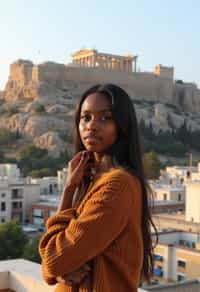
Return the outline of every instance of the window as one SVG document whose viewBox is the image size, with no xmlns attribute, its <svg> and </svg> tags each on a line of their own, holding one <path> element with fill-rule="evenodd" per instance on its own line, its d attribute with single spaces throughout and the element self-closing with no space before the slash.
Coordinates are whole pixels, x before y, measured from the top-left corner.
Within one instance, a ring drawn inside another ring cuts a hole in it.
<svg viewBox="0 0 200 292">
<path fill-rule="evenodd" d="M 38 217 L 42 218 L 43 216 L 43 210 L 39 209 L 33 209 L 33 215 L 34 217 Z"/>
<path fill-rule="evenodd" d="M 163 277 L 163 270 L 159 268 L 154 268 L 153 271 L 153 275 L 159 277 Z"/>
<path fill-rule="evenodd" d="M 44 219 L 43 218 L 35 217 L 33 219 L 33 224 L 40 225 L 44 225 Z"/>
<path fill-rule="evenodd" d="M 2 193 L 1 196 L 3 198 L 7 195 L 4 193 Z"/>
<path fill-rule="evenodd" d="M 53 215 L 57 212 L 53 210 L 49 210 L 49 217 L 53 216 Z"/>
<path fill-rule="evenodd" d="M 188 179 L 189 177 L 190 179 L 191 173 L 190 175 L 190 171 L 187 171 L 186 175 Z"/>
<path fill-rule="evenodd" d="M 154 259 L 155 261 L 159 261 L 162 262 L 163 260 L 163 256 L 156 254 L 154 254 Z"/>
<path fill-rule="evenodd" d="M 182 195 L 180 194 L 178 194 L 178 201 L 181 201 L 182 199 Z"/>
<path fill-rule="evenodd" d="M 5 222 L 5 218 L 1 218 L 1 222 L 4 223 Z"/>
<path fill-rule="evenodd" d="M 163 200 L 167 200 L 167 194 L 165 192 L 163 195 Z"/>
<path fill-rule="evenodd" d="M 53 187 L 51 183 L 49 186 L 49 193 L 52 194 L 53 192 Z"/>
<path fill-rule="evenodd" d="M 185 276 L 180 274 L 178 274 L 177 277 L 177 281 L 181 281 L 185 280 Z"/>
<path fill-rule="evenodd" d="M 1 211 L 6 211 L 6 202 L 1 202 Z"/>
<path fill-rule="evenodd" d="M 22 202 L 12 202 L 12 207 L 13 209 L 17 209 L 22 208 Z"/>
<path fill-rule="evenodd" d="M 12 189 L 12 199 L 21 199 L 23 197 L 22 192 L 23 192 L 22 189 Z"/>
<path fill-rule="evenodd" d="M 178 267 L 182 267 L 185 268 L 186 266 L 186 262 L 182 260 L 178 260 L 177 263 Z"/>
</svg>

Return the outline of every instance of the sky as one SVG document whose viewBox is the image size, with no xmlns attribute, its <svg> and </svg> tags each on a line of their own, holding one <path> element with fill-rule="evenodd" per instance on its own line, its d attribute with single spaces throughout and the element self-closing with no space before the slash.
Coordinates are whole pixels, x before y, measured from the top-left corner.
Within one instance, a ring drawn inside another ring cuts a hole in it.
<svg viewBox="0 0 200 292">
<path fill-rule="evenodd" d="M 161 64 L 167 66 L 173 66 L 175 71 L 175 79 L 181 79 L 187 82 L 195 82 L 200 88 L 200 14 L 200 0 L 194 0 L 89 0 L 0 0 L 0 89 L 3 89 L 8 78 L 10 64 L 18 59 L 28 59 L 37 64 L 47 61 L 52 61 L 66 64 L 71 61 L 71 54 L 83 48 L 93 48 L 101 52 L 121 55 L 129 53 L 138 56 L 138 67 L 140 71 L 153 71 L 156 64 Z"/>
</svg>

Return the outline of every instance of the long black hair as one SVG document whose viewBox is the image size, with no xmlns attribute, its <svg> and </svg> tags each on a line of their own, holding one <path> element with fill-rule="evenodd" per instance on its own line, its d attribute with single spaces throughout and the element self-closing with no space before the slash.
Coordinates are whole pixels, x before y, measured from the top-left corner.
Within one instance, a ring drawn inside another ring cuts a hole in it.
<svg viewBox="0 0 200 292">
<path fill-rule="evenodd" d="M 141 143 L 136 115 L 133 103 L 127 93 L 123 89 L 116 85 L 112 84 L 103 84 L 105 85 L 98 84 L 88 89 L 82 96 L 76 109 L 75 116 L 75 125 L 74 140 L 75 154 L 80 151 L 85 149 L 80 137 L 79 127 L 81 108 L 83 103 L 87 96 L 94 93 L 100 93 L 105 95 L 111 102 L 111 109 L 113 118 L 116 123 L 118 131 L 118 136 L 116 141 L 107 151 L 114 163 L 125 168 L 139 179 L 142 187 L 142 217 L 141 226 L 144 245 L 144 259 L 143 263 L 142 276 L 148 281 L 150 280 L 153 270 L 153 245 L 151 235 L 151 227 L 152 225 L 157 235 L 156 228 L 152 220 L 149 202 L 152 198 L 152 191 L 146 179 L 143 164 L 143 149 Z"/>
</svg>

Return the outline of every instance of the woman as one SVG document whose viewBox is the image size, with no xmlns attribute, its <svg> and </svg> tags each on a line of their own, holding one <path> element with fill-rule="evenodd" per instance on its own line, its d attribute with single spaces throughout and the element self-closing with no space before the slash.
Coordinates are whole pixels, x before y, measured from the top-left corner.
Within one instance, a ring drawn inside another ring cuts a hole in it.
<svg viewBox="0 0 200 292">
<path fill-rule="evenodd" d="M 142 276 L 149 281 L 152 271 L 152 244 L 150 230 L 151 224 L 155 228 L 152 222 L 148 204 L 147 192 L 150 190 L 144 175 L 137 121 L 134 107 L 127 93 L 118 86 L 111 84 L 97 85 L 91 88 L 84 93 L 76 110 L 75 119 L 76 123 L 75 138 L 75 155 L 68 165 L 68 176 L 57 213 L 48 219 L 46 224 L 47 230 L 40 242 L 39 249 L 42 259 L 43 276 L 48 284 L 58 283 L 55 292 L 73 291 L 118 292 L 136 292 Z"/>
</svg>

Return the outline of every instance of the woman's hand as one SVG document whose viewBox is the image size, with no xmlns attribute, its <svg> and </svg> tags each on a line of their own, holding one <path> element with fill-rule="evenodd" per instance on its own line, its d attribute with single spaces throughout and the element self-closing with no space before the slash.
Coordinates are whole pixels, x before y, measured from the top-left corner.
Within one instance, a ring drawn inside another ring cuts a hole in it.
<svg viewBox="0 0 200 292">
<path fill-rule="evenodd" d="M 91 269 L 89 265 L 87 264 L 86 264 L 77 270 L 67 275 L 62 276 L 58 276 L 56 279 L 58 283 L 66 284 L 72 286 L 74 286 L 80 284 L 83 280 L 89 273 Z"/>
<path fill-rule="evenodd" d="M 68 208 L 71 208 L 74 191 L 76 190 L 76 187 L 78 187 L 82 181 L 84 176 L 89 175 L 89 170 L 90 168 L 94 162 L 93 157 L 93 153 L 88 151 L 80 151 L 82 152 L 78 152 L 68 164 L 68 169 L 67 178 L 63 192 L 61 197 L 61 201 L 59 206 L 57 212 L 59 212 Z"/>
<path fill-rule="evenodd" d="M 66 183 L 66 187 L 75 187 L 79 186 L 84 176 L 86 176 L 88 173 L 88 169 L 90 165 L 90 158 L 91 160 L 93 153 L 85 150 L 84 151 L 78 152 L 68 164 L 68 170 Z"/>
</svg>

